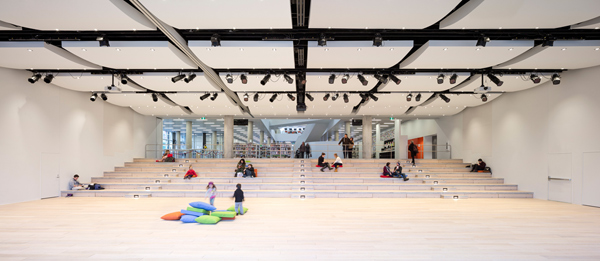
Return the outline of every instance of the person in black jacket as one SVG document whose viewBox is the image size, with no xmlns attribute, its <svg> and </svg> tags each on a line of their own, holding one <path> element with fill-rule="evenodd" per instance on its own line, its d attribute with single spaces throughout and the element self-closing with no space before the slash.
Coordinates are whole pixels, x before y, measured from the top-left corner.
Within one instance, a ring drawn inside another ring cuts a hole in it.
<svg viewBox="0 0 600 261">
<path fill-rule="evenodd" d="M 306 143 L 305 146 L 305 158 L 310 158 L 312 156 L 311 153 L 311 149 L 309 143 Z"/>
<path fill-rule="evenodd" d="M 412 164 L 414 167 L 415 163 L 415 157 L 418 153 L 418 148 L 414 143 L 412 140 L 411 143 L 408 148 L 408 149 L 411 154 L 412 160 Z"/>
<path fill-rule="evenodd" d="M 485 170 L 486 164 L 482 159 L 478 159 L 478 164 L 472 164 L 472 168 L 471 172 L 476 172 L 480 170 Z"/>
<path fill-rule="evenodd" d="M 302 142 L 302 143 L 299 148 L 299 158 L 304 158 L 304 157 L 306 150 L 305 142 Z"/>
<path fill-rule="evenodd" d="M 241 189 L 241 184 L 238 183 L 236 186 L 237 189 L 235 191 L 233 197 L 235 200 L 235 210 L 236 214 L 243 215 L 244 213 L 243 206 L 242 204 L 244 200 L 244 194 L 242 190 Z"/>
<path fill-rule="evenodd" d="M 350 158 L 349 153 L 350 155 L 350 148 L 349 150 L 350 144 L 353 142 L 348 138 L 348 134 L 345 134 L 343 138 L 339 141 L 338 145 L 341 144 L 342 144 L 343 148 L 344 158 Z"/>
<path fill-rule="evenodd" d="M 328 162 L 324 162 L 324 157 L 325 153 L 322 153 L 320 157 L 318 159 L 318 163 L 317 165 L 322 167 L 321 170 L 321 172 L 324 172 L 324 169 L 327 168 L 330 170 L 332 169 L 329 165 L 329 163 Z"/>
</svg>

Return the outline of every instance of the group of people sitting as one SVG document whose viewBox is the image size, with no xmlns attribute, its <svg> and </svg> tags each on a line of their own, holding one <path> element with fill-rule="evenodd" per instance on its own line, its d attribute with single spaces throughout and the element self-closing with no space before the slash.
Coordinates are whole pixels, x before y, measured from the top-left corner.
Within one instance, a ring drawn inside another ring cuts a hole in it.
<svg viewBox="0 0 600 261">
<path fill-rule="evenodd" d="M 343 165 L 341 158 L 339 157 L 337 153 L 334 153 L 335 160 L 333 164 L 332 163 L 333 168 L 329 165 L 329 163 L 324 161 L 325 159 L 324 160 L 325 153 L 322 153 L 320 157 L 318 159 L 317 167 L 321 167 L 320 171 L 323 172 L 326 168 L 330 170 L 332 169 L 335 168 L 335 171 L 333 172 L 337 172 L 339 167 Z"/>
<path fill-rule="evenodd" d="M 175 162 L 175 157 L 174 159 L 173 154 L 170 153 L 170 150 L 166 150 L 161 159 L 156 161 L 157 162 Z"/>
<path fill-rule="evenodd" d="M 256 176 L 256 171 L 252 164 L 247 164 L 246 166 L 246 162 L 242 157 L 238 163 L 236 167 L 234 177 L 241 177 L 239 176 L 246 178 L 255 178 Z"/>
<path fill-rule="evenodd" d="M 391 171 L 390 166 L 390 162 L 387 162 L 385 166 L 383 168 L 383 174 L 384 176 L 395 177 L 403 178 L 404 181 L 408 181 L 409 179 L 405 173 L 402 173 L 402 167 L 399 161 L 398 161 L 396 166 L 394 168 L 393 172 Z"/>
</svg>

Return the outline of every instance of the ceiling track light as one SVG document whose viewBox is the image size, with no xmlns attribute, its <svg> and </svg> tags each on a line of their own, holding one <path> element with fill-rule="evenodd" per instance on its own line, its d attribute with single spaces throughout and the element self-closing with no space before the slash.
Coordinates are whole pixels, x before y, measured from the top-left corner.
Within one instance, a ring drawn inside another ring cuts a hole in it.
<svg viewBox="0 0 600 261">
<path fill-rule="evenodd" d="M 369 96 L 367 94 L 363 93 L 359 93 L 359 95 L 361 98 L 361 103 L 363 103 L 369 100 Z"/>
<path fill-rule="evenodd" d="M 421 94 L 420 93 L 416 95 L 418 96 L 415 97 L 415 101 L 418 102 L 420 102 L 421 98 Z"/>
<path fill-rule="evenodd" d="M 387 78 L 382 75 L 377 73 L 377 74 L 374 75 L 374 76 L 377 80 L 383 84 L 387 84 L 388 80 Z"/>
<path fill-rule="evenodd" d="M 367 86 L 368 84 L 368 82 L 363 75 L 359 74 L 357 76 L 358 80 L 362 83 L 363 86 Z"/>
<path fill-rule="evenodd" d="M 335 101 L 339 98 L 339 94 L 337 93 L 331 97 L 332 101 Z"/>
<path fill-rule="evenodd" d="M 292 79 L 288 74 L 284 74 L 284 79 L 290 84 L 292 84 L 294 80 L 293 81 L 293 77 Z"/>
<path fill-rule="evenodd" d="M 485 94 L 482 94 L 481 97 L 482 102 L 487 102 L 488 98 Z"/>
<path fill-rule="evenodd" d="M 247 76 L 245 74 L 241 74 L 240 77 L 240 81 L 241 79 L 242 84 L 247 84 Z"/>
<path fill-rule="evenodd" d="M 220 43 L 221 39 L 220 35 L 216 34 L 213 34 L 211 37 L 211 46 L 215 47 L 220 46 L 222 45 Z"/>
<path fill-rule="evenodd" d="M 179 81 L 184 79 L 185 77 L 185 75 L 181 74 L 178 75 L 173 77 L 172 77 L 171 81 L 174 83 L 178 82 Z"/>
<path fill-rule="evenodd" d="M 296 77 L 297 81 L 304 85 L 305 83 L 306 85 L 306 79 L 304 75 L 299 73 L 299 74 L 296 75 Z"/>
<path fill-rule="evenodd" d="M 447 103 L 451 102 L 450 101 L 450 98 L 449 98 L 443 94 L 439 94 L 439 97 Z"/>
<path fill-rule="evenodd" d="M 218 93 L 213 93 L 213 94 L 211 98 L 210 97 L 211 101 L 215 101 L 218 96 Z"/>
<path fill-rule="evenodd" d="M 266 84 L 269 80 L 271 76 L 270 73 L 266 75 L 265 75 L 261 81 L 260 80 L 261 85 L 264 85 L 262 86 L 266 85 Z"/>
<path fill-rule="evenodd" d="M 94 102 L 97 98 L 98 94 L 97 93 L 93 93 L 90 98 L 90 101 Z"/>
<path fill-rule="evenodd" d="M 243 97 L 244 101 L 247 102 L 249 100 L 249 96 L 246 92 Z"/>
<path fill-rule="evenodd" d="M 349 74 L 345 74 L 343 75 L 341 80 L 342 84 L 346 84 L 347 83 L 349 78 Z"/>
<path fill-rule="evenodd" d="M 325 96 L 324 94 L 323 101 L 327 101 L 329 99 L 330 95 L 328 92 Z"/>
<path fill-rule="evenodd" d="M 196 74 L 192 73 L 188 76 L 188 77 L 184 79 L 184 82 L 188 83 L 192 81 L 196 78 Z"/>
<path fill-rule="evenodd" d="M 531 74 L 530 77 L 531 81 L 536 84 L 540 83 L 541 80 L 540 77 L 539 77 L 535 74 Z"/>
<path fill-rule="evenodd" d="M 372 100 L 377 101 L 378 101 L 378 97 L 374 96 L 374 94 L 372 93 L 368 93 L 368 95 Z"/>
<path fill-rule="evenodd" d="M 158 97 L 157 93 L 152 93 L 152 98 L 153 102 L 157 102 L 158 101 Z"/>
<path fill-rule="evenodd" d="M 336 78 L 335 74 L 331 74 L 328 80 L 329 84 L 334 84 L 335 78 Z"/>
<path fill-rule="evenodd" d="M 278 95 L 277 93 L 274 93 L 270 99 L 269 100 L 272 104 L 276 99 Z"/>
<path fill-rule="evenodd" d="M 54 75 L 50 74 L 49 74 L 45 76 L 43 80 L 44 82 L 48 84 L 51 83 L 54 77 Z"/>
<path fill-rule="evenodd" d="M 458 77 L 457 74 L 453 74 L 453 76 L 452 74 L 449 80 L 449 83 L 452 84 L 456 84 L 457 78 Z"/>
<path fill-rule="evenodd" d="M 439 74 L 437 78 L 437 83 L 439 84 L 443 84 L 444 78 L 445 77 L 444 74 Z"/>
<path fill-rule="evenodd" d="M 327 45 L 327 41 L 324 33 L 321 33 L 319 37 L 317 42 L 318 44 L 318 46 L 325 46 Z"/>
<path fill-rule="evenodd" d="M 314 97 L 312 96 L 308 93 L 305 94 L 306 98 L 310 99 L 308 100 L 312 102 L 313 100 L 314 102 Z"/>
<path fill-rule="evenodd" d="M 553 46 L 554 42 L 554 39 L 556 38 L 545 38 L 542 42 L 542 47 L 551 46 Z"/>
<path fill-rule="evenodd" d="M 32 84 L 38 81 L 42 76 L 41 74 L 36 74 L 32 75 L 29 79 L 28 77 L 28 82 L 30 82 Z"/>
<path fill-rule="evenodd" d="M 410 102 L 412 99 L 412 94 L 409 93 L 406 98 L 407 102 Z"/>
<path fill-rule="evenodd" d="M 480 46 L 485 47 L 488 41 L 489 42 L 490 42 L 490 38 L 489 37 L 481 36 L 477 41 L 476 46 Z"/>
<path fill-rule="evenodd" d="M 105 93 L 102 93 L 100 96 L 103 101 L 107 101 L 108 98 L 107 97 Z"/>
<path fill-rule="evenodd" d="M 348 103 L 349 101 L 349 97 L 347 93 L 344 93 L 343 96 L 344 103 Z"/>
<path fill-rule="evenodd" d="M 257 93 L 256 93 L 253 98 L 254 102 L 258 102 L 259 98 L 259 94 Z"/>
<path fill-rule="evenodd" d="M 354 114 L 356 114 L 358 111 L 360 106 L 358 105 L 357 105 L 353 107 L 352 112 Z"/>
<path fill-rule="evenodd" d="M 392 74 L 389 74 L 388 78 L 392 80 L 392 81 L 398 85 L 402 82 L 401 81 L 399 78 Z"/>
<path fill-rule="evenodd" d="M 557 85 L 560 84 L 561 80 L 561 78 L 559 74 L 553 74 L 551 78 L 551 80 L 553 84 L 553 85 Z"/>
<path fill-rule="evenodd" d="M 499 87 L 503 85 L 503 81 L 502 81 L 494 75 L 489 73 L 488 72 L 487 77 L 495 84 Z"/>
<path fill-rule="evenodd" d="M 202 101 L 209 97 L 211 95 L 208 93 L 203 94 L 205 95 L 200 96 L 200 100 L 202 100 Z"/>
<path fill-rule="evenodd" d="M 233 82 L 233 78 L 231 74 L 227 74 L 225 78 L 226 78 L 227 83 L 232 84 Z"/>
<path fill-rule="evenodd" d="M 122 74 L 120 75 L 121 83 L 121 84 L 126 85 L 128 83 L 128 79 L 126 74 Z"/>
<path fill-rule="evenodd" d="M 287 96 L 291 101 L 295 101 L 296 98 L 294 97 L 295 96 L 290 93 L 288 93 Z"/>
<path fill-rule="evenodd" d="M 373 46 L 379 47 L 382 46 L 382 37 L 380 33 L 376 33 L 373 40 Z"/>
</svg>

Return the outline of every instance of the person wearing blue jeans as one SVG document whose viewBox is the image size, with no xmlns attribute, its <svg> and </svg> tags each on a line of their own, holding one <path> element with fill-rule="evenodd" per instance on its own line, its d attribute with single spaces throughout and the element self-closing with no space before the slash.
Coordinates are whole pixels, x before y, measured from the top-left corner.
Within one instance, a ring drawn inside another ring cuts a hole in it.
<svg viewBox="0 0 600 261">
<path fill-rule="evenodd" d="M 244 194 L 242 190 L 241 189 L 241 184 L 238 183 L 236 186 L 237 189 L 235 191 L 233 197 L 235 200 L 235 210 L 236 214 L 243 215 L 244 213 L 243 206 L 242 204 L 244 200 Z"/>
<path fill-rule="evenodd" d="M 394 173 L 393 174 L 403 178 L 404 181 L 410 180 L 409 179 L 405 173 L 402 173 L 402 167 L 399 161 L 398 160 L 397 164 L 394 169 Z"/>
</svg>

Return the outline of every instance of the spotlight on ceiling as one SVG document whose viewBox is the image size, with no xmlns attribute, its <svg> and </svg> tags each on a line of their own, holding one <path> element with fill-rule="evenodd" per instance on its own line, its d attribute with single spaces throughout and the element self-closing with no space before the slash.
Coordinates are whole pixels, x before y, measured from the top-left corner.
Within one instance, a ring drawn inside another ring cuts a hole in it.
<svg viewBox="0 0 600 261">
<path fill-rule="evenodd" d="M 287 96 L 291 101 L 295 101 L 296 98 L 290 93 L 288 93 Z"/>
<path fill-rule="evenodd" d="M 561 78 L 559 74 L 553 74 L 551 79 L 553 84 L 553 85 L 557 85 L 560 84 L 561 80 Z"/>
<path fill-rule="evenodd" d="M 94 102 L 97 98 L 98 94 L 97 96 L 97 93 L 93 93 L 90 98 L 90 101 Z"/>
<path fill-rule="evenodd" d="M 211 37 L 211 46 L 215 47 L 220 46 L 221 46 L 220 41 L 221 40 L 220 35 L 216 34 L 213 34 Z"/>
<path fill-rule="evenodd" d="M 327 101 L 329 99 L 330 95 L 328 92 L 325 96 L 324 94 L 323 101 Z"/>
<path fill-rule="evenodd" d="M 259 94 L 257 93 L 256 93 L 253 98 L 254 102 L 258 102 L 259 98 Z"/>
<path fill-rule="evenodd" d="M 349 101 L 349 97 L 347 93 L 343 94 L 343 97 L 344 103 L 348 103 Z"/>
<path fill-rule="evenodd" d="M 450 99 L 446 96 L 443 94 L 439 94 L 439 97 L 447 103 L 451 102 L 450 101 Z"/>
<path fill-rule="evenodd" d="M 127 76 L 124 74 L 122 74 L 120 75 L 121 83 L 122 84 L 126 85 L 128 82 Z"/>
<path fill-rule="evenodd" d="M 328 80 L 329 84 L 334 84 L 335 78 L 335 74 L 331 74 Z"/>
<path fill-rule="evenodd" d="M 306 85 L 306 79 L 304 75 L 302 74 L 297 74 L 296 77 L 297 81 L 304 85 L 305 83 Z"/>
<path fill-rule="evenodd" d="M 173 79 L 171 79 L 173 83 L 175 83 L 179 81 L 184 79 L 185 77 L 185 75 L 181 74 L 178 75 L 171 78 Z"/>
<path fill-rule="evenodd" d="M 382 37 L 380 33 L 376 33 L 374 38 L 373 41 L 373 46 L 379 47 L 382 46 Z"/>
<path fill-rule="evenodd" d="M 100 96 L 103 101 L 106 101 L 108 99 L 106 95 L 107 94 L 102 93 Z"/>
<path fill-rule="evenodd" d="M 367 86 L 368 84 L 368 82 L 363 75 L 359 74 L 357 76 L 358 80 L 362 83 L 363 86 Z"/>
<path fill-rule="evenodd" d="M 419 102 L 421 98 L 421 94 L 419 94 L 421 93 L 417 94 L 416 98 L 415 96 L 415 101 Z"/>
<path fill-rule="evenodd" d="M 554 42 L 554 39 L 546 39 L 542 41 L 542 47 L 551 46 L 553 46 Z"/>
<path fill-rule="evenodd" d="M 218 93 L 214 93 L 210 99 L 212 100 L 210 101 L 215 101 L 218 95 Z"/>
<path fill-rule="evenodd" d="M 380 82 L 383 84 L 387 84 L 388 80 L 387 78 L 382 75 L 377 73 L 377 74 L 374 75 L 374 79 L 375 78 Z"/>
<path fill-rule="evenodd" d="M 321 33 L 318 40 L 318 46 L 325 46 L 327 45 L 327 41 L 324 33 Z"/>
<path fill-rule="evenodd" d="M 331 97 L 332 101 L 335 101 L 339 98 L 339 94 L 337 93 Z"/>
<path fill-rule="evenodd" d="M 188 83 L 192 81 L 196 78 L 196 74 L 192 73 L 188 76 L 188 77 L 184 79 L 184 82 Z"/>
<path fill-rule="evenodd" d="M 487 102 L 488 99 L 486 95 L 484 94 L 482 94 L 481 97 L 482 102 Z"/>
<path fill-rule="evenodd" d="M 377 101 L 378 101 L 378 97 L 374 96 L 374 94 L 370 93 L 368 93 L 368 95 L 372 100 Z"/>
<path fill-rule="evenodd" d="M 540 77 L 539 77 L 535 74 L 531 74 L 530 77 L 531 81 L 536 84 L 540 83 L 541 80 Z"/>
<path fill-rule="evenodd" d="M 444 78 L 445 77 L 444 74 L 439 74 L 437 78 L 437 83 L 439 84 L 443 84 Z"/>
<path fill-rule="evenodd" d="M 41 74 L 35 74 L 31 76 L 28 80 L 29 82 L 33 84 L 34 83 L 38 81 L 42 76 Z"/>
<path fill-rule="evenodd" d="M 342 84 L 346 84 L 348 82 L 349 76 L 348 74 L 345 74 L 343 75 L 341 80 Z"/>
<path fill-rule="evenodd" d="M 249 98 L 248 94 L 246 92 L 243 97 L 244 101 L 247 102 Z"/>
<path fill-rule="evenodd" d="M 241 79 L 242 84 L 247 84 L 247 76 L 245 74 L 241 74 L 240 77 L 240 81 Z"/>
<path fill-rule="evenodd" d="M 494 75 L 492 74 L 487 74 L 487 77 L 495 84 L 497 85 L 495 86 L 501 86 L 503 85 L 503 81 L 502 81 Z"/>
<path fill-rule="evenodd" d="M 43 80 L 44 82 L 48 84 L 51 83 L 54 77 L 52 74 L 49 74 L 45 76 Z"/>
<path fill-rule="evenodd" d="M 394 75 L 393 74 L 389 74 L 388 78 L 392 80 L 392 81 L 398 85 L 401 83 L 401 80 Z"/>
<path fill-rule="evenodd" d="M 454 74 L 450 77 L 449 82 L 451 84 L 456 84 L 457 78 L 458 77 L 457 74 Z"/>
<path fill-rule="evenodd" d="M 306 93 L 305 95 L 307 99 L 308 97 L 309 101 L 312 101 L 310 102 L 314 101 L 314 96 L 313 98 L 310 94 Z"/>
<path fill-rule="evenodd" d="M 272 75 L 268 74 L 267 75 L 266 74 L 260 82 L 262 85 L 266 85 L 266 84 L 269 80 L 271 76 Z"/>
<path fill-rule="evenodd" d="M 360 105 L 357 105 L 353 107 L 352 112 L 354 114 L 356 114 L 358 112 L 359 106 Z"/>
<path fill-rule="evenodd" d="M 274 93 L 270 99 L 268 100 L 272 103 L 273 103 L 277 97 L 277 93 Z"/>
<path fill-rule="evenodd" d="M 409 93 L 406 98 L 407 102 L 410 102 L 412 99 L 412 94 Z"/>
<path fill-rule="evenodd" d="M 156 93 L 152 93 L 152 98 L 153 102 L 157 102 L 158 100 L 158 95 Z"/>
<path fill-rule="evenodd" d="M 200 96 L 200 100 L 202 100 L 202 101 L 209 97 L 211 95 L 208 93 L 203 94 L 205 95 Z"/>
<path fill-rule="evenodd" d="M 363 103 L 369 100 L 369 98 L 367 94 L 363 93 L 359 93 L 359 95 L 361 98 L 361 103 Z"/>
<path fill-rule="evenodd" d="M 489 43 L 490 39 L 489 37 L 481 36 L 477 41 L 476 46 L 480 46 L 485 47 L 487 43 L 488 41 Z"/>
<path fill-rule="evenodd" d="M 99 41 L 99 47 L 110 47 L 110 43 L 109 43 L 108 39 L 104 39 L 104 37 L 97 37 L 96 40 Z"/>
<path fill-rule="evenodd" d="M 233 78 L 231 74 L 227 74 L 225 78 L 226 78 L 227 83 L 232 84 L 233 82 Z"/>
<path fill-rule="evenodd" d="M 284 74 L 284 79 L 290 84 L 292 84 L 294 80 L 293 81 L 293 77 L 292 79 L 288 74 Z"/>
</svg>

